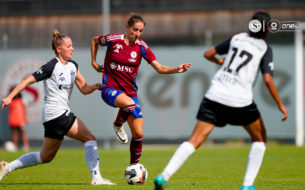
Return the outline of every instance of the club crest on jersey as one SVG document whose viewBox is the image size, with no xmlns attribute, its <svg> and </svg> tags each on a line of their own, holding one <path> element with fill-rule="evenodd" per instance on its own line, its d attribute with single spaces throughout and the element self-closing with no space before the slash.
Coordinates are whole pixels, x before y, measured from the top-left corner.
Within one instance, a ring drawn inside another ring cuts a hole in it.
<svg viewBox="0 0 305 190">
<path fill-rule="evenodd" d="M 137 55 L 136 51 L 132 51 L 130 55 L 131 57 L 132 58 L 127 60 L 130 62 L 136 62 L 136 59 L 134 59 L 138 56 Z"/>
<path fill-rule="evenodd" d="M 117 44 L 113 47 L 115 47 L 114 52 L 119 53 L 119 50 L 124 48 L 123 47 L 121 44 Z"/>
</svg>

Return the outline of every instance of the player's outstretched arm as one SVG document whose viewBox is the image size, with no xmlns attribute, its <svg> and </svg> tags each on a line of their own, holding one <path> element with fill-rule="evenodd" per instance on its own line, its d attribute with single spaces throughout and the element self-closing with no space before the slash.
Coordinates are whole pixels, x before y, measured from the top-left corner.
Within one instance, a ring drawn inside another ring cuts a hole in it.
<svg viewBox="0 0 305 190">
<path fill-rule="evenodd" d="M 276 87 L 274 83 L 272 75 L 269 73 L 265 73 L 263 76 L 264 81 L 270 93 L 277 104 L 277 105 L 279 109 L 284 115 L 282 118 L 282 121 L 285 121 L 288 117 L 288 111 L 286 107 L 284 105 L 281 99 L 278 94 Z"/>
<path fill-rule="evenodd" d="M 94 37 L 93 37 L 91 41 L 91 64 L 94 69 L 98 72 L 103 72 L 104 67 L 102 66 L 104 65 L 98 65 L 96 62 L 96 58 L 98 50 L 99 42 L 98 36 Z"/>
<path fill-rule="evenodd" d="M 217 53 L 215 48 L 214 47 L 210 49 L 206 51 L 205 51 L 203 56 L 210 61 L 220 65 L 222 65 L 224 61 L 224 60 L 223 56 L 222 58 L 217 58 L 216 55 Z"/>
<path fill-rule="evenodd" d="M 24 89 L 28 86 L 36 82 L 35 78 L 31 75 L 29 76 L 18 84 L 7 97 L 2 99 L 2 104 L 1 109 L 3 109 L 3 108 L 11 103 L 12 99 Z"/>
<path fill-rule="evenodd" d="M 98 89 L 100 89 L 101 85 L 102 84 L 98 83 L 92 85 L 88 85 L 85 79 L 82 75 L 78 69 L 75 81 L 75 83 L 77 86 L 80 92 L 85 95 L 89 94 Z"/>
<path fill-rule="evenodd" d="M 163 74 L 168 74 L 181 73 L 185 72 L 191 67 L 191 63 L 185 63 L 178 65 L 180 66 L 175 67 L 171 67 L 164 65 L 160 64 L 157 60 L 155 60 L 150 63 L 150 64 L 158 73 Z"/>
</svg>

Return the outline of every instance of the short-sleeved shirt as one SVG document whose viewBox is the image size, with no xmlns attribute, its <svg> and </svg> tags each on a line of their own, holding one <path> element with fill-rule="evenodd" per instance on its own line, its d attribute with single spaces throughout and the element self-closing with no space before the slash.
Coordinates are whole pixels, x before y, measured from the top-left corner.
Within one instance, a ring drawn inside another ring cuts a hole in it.
<svg viewBox="0 0 305 190">
<path fill-rule="evenodd" d="M 142 57 L 149 63 L 156 60 L 155 56 L 146 43 L 142 39 L 137 39 L 133 45 L 127 45 L 124 41 L 124 34 L 109 34 L 104 36 L 99 36 L 99 42 L 101 46 L 107 46 L 107 50 L 104 62 L 104 68 L 102 89 L 105 88 L 111 88 L 119 90 L 132 97 L 137 97 L 137 90 L 136 79 L 138 71 L 141 61 Z"/>
<path fill-rule="evenodd" d="M 62 64 L 57 57 L 50 61 L 44 65 L 37 71 L 32 74 L 36 81 L 38 82 L 43 80 L 44 92 L 45 93 L 44 102 L 42 113 L 42 121 L 45 122 L 54 119 L 58 117 L 67 111 L 70 112 L 69 103 L 75 80 L 78 68 L 77 62 L 71 60 L 67 61 L 67 64 Z"/>
<path fill-rule="evenodd" d="M 219 55 L 228 54 L 227 55 L 223 64 L 213 77 L 211 84 L 205 96 L 207 98 L 213 101 L 232 107 L 242 107 L 250 105 L 253 101 L 253 85 L 257 77 L 257 75 L 259 68 L 262 73 L 269 73 L 273 75 L 274 63 L 273 65 L 272 51 L 271 47 L 262 39 L 250 37 L 248 33 L 241 33 L 236 35 L 215 47 L 216 51 Z"/>
<path fill-rule="evenodd" d="M 15 127 L 24 126 L 26 123 L 26 116 L 25 109 L 24 105 L 22 101 L 22 98 L 14 98 L 9 105 L 9 115 L 8 113 L 9 119 L 8 119 L 10 127 Z"/>
</svg>

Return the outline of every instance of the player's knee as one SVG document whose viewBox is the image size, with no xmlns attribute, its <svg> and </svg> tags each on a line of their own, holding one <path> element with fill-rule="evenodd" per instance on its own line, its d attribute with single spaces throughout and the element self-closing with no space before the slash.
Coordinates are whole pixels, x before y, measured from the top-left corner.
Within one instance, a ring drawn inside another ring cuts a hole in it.
<svg viewBox="0 0 305 190">
<path fill-rule="evenodd" d="M 132 135 L 132 138 L 138 139 L 143 138 L 143 131 L 139 132 L 137 132 Z"/>
<path fill-rule="evenodd" d="M 136 105 L 137 104 L 132 103 L 134 104 L 130 104 L 126 106 L 123 108 L 122 109 L 127 112 L 131 113 L 134 112 Z"/>
<path fill-rule="evenodd" d="M 96 137 L 92 134 L 91 133 L 89 134 L 82 138 L 84 139 L 80 140 L 84 143 L 90 141 L 96 141 Z"/>
<path fill-rule="evenodd" d="M 90 134 L 88 138 L 88 141 L 92 141 L 90 140 L 96 141 L 96 137 L 92 134 Z"/>
<path fill-rule="evenodd" d="M 251 136 L 252 143 L 253 142 L 266 142 L 266 137 L 265 137 L 261 134 L 259 133 L 257 133 Z"/>
<path fill-rule="evenodd" d="M 49 163 L 54 159 L 55 155 L 54 156 L 52 155 L 53 156 L 41 157 L 41 161 L 44 163 Z"/>
</svg>

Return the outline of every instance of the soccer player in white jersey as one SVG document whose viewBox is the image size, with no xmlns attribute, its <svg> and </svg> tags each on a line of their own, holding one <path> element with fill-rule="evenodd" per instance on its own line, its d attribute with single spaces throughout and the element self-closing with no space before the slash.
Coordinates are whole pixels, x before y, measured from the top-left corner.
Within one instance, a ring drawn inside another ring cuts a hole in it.
<svg viewBox="0 0 305 190">
<path fill-rule="evenodd" d="M 236 34 L 231 38 L 215 47 L 208 50 L 204 53 L 204 57 L 213 62 L 221 66 L 212 79 L 211 84 L 200 106 L 197 116 L 197 121 L 193 133 L 187 141 L 181 144 L 161 174 L 156 177 L 154 181 L 155 185 L 155 190 L 164 189 L 167 187 L 167 182 L 170 178 L 182 165 L 189 157 L 197 149 L 216 126 L 223 127 L 227 124 L 243 126 L 251 137 L 252 143 L 248 159 L 248 163 L 243 183 L 240 190 L 257 190 L 253 184 L 261 165 L 266 147 L 266 130 L 262 118 L 254 101 L 252 87 L 259 69 L 263 75 L 263 79 L 270 93 L 277 104 L 279 110 L 284 114 L 282 121 L 286 120 L 288 116 L 288 112 L 279 96 L 273 81 L 273 69 L 272 50 L 265 40 L 268 33 L 267 24 L 270 19 L 269 13 L 263 12 L 258 12 L 253 15 L 252 20 L 258 20 L 263 26 L 261 30 L 256 33 L 252 32 Z M 220 55 L 227 54 L 226 58 L 217 58 L 216 54 Z"/>
<path fill-rule="evenodd" d="M 44 65 L 37 71 L 19 83 L 7 97 L 2 99 L 2 104 L 1 109 L 10 104 L 13 98 L 24 89 L 28 86 L 36 82 L 43 81 L 45 95 L 44 100 L 44 104 L 42 112 L 42 119 L 44 127 L 44 140 L 41 152 L 34 152 L 28 153 L 9 163 L 4 161 L 0 162 L 0 181 L 8 174 L 14 171 L 14 170 L 51 162 L 54 158 L 63 141 L 65 135 L 71 138 L 75 139 L 84 143 L 85 151 L 85 158 L 92 176 L 91 184 L 96 185 L 115 185 L 109 180 L 103 179 L 100 172 L 98 150 L 95 136 L 91 133 L 84 123 L 71 112 L 68 103 L 75 83 L 81 93 L 87 95 L 100 88 L 101 84 L 88 85 L 79 70 L 76 62 L 72 60 L 72 55 L 74 50 L 71 38 L 66 35 L 61 34 L 56 30 L 53 31 L 52 47 L 55 52 L 56 57 Z"/>
</svg>

